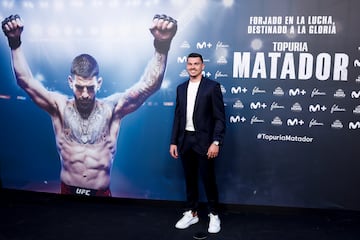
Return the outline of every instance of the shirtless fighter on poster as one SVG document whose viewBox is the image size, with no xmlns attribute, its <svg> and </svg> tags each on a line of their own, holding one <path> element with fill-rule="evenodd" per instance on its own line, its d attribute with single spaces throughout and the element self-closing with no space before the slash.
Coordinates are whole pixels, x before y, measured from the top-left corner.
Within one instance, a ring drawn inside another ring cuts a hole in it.
<svg viewBox="0 0 360 240">
<path fill-rule="evenodd" d="M 146 99 L 160 88 L 166 68 L 167 56 L 171 42 L 177 31 L 177 21 L 167 15 L 154 15 L 150 31 L 154 38 L 155 53 L 149 62 L 140 80 L 130 88 L 121 93 L 116 93 L 102 99 L 97 99 L 96 95 L 102 85 L 103 79 L 98 76 L 99 68 L 95 59 L 87 54 L 82 54 L 74 58 L 68 79 L 68 83 L 73 93 L 73 99 L 58 92 L 50 91 L 43 86 L 41 82 L 34 79 L 22 49 L 21 42 L 21 36 L 24 25 L 19 15 L 12 15 L 2 21 L 2 29 L 8 39 L 15 76 L 18 84 L 40 108 L 46 111 L 51 117 L 58 151 L 61 163 L 60 177 L 62 194 L 78 194 L 96 196 L 111 196 L 110 185 L 110 175 L 114 158 L 116 153 L 118 135 L 122 118 L 140 107 Z"/>
</svg>

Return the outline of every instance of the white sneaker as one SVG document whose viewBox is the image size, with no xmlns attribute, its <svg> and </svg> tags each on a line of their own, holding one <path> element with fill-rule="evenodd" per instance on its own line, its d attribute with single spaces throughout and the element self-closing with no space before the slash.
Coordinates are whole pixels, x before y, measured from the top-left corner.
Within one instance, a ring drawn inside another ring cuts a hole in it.
<svg viewBox="0 0 360 240">
<path fill-rule="evenodd" d="M 198 222 L 199 220 L 197 214 L 192 214 L 194 213 L 190 210 L 183 213 L 183 217 L 176 223 L 175 227 L 179 229 L 185 229 L 189 227 L 189 226 Z"/>
<path fill-rule="evenodd" d="M 220 225 L 221 223 L 220 219 L 219 219 L 218 215 L 213 215 L 211 212 L 209 215 L 210 219 L 208 231 L 210 233 L 218 233 L 221 229 Z"/>
</svg>

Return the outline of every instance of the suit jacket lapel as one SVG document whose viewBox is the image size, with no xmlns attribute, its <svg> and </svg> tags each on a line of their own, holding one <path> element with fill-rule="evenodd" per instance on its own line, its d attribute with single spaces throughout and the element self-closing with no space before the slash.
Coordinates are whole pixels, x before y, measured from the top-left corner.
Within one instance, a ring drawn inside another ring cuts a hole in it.
<svg viewBox="0 0 360 240">
<path fill-rule="evenodd" d="M 203 77 L 200 82 L 198 90 L 196 96 L 194 108 L 194 114 L 198 106 L 199 98 L 199 97 L 205 86 L 205 81 Z"/>
<path fill-rule="evenodd" d="M 184 83 L 184 88 L 181 94 L 183 94 L 183 98 L 181 99 L 184 99 L 182 107 L 184 108 L 184 111 L 186 115 L 187 101 L 187 93 L 189 82 L 188 80 L 185 85 Z"/>
</svg>

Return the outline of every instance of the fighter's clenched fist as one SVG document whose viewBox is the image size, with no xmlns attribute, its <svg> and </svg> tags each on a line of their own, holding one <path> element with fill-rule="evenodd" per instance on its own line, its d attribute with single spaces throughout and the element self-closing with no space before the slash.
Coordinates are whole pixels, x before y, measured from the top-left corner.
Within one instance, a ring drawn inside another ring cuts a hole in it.
<svg viewBox="0 0 360 240">
<path fill-rule="evenodd" d="M 11 15 L 3 20 L 2 23 L 2 29 L 5 35 L 7 36 L 10 48 L 14 49 L 18 48 L 21 44 L 21 34 L 23 30 L 23 24 L 19 15 Z"/>
<path fill-rule="evenodd" d="M 150 30 L 154 37 L 154 45 L 157 51 L 161 53 L 167 53 L 169 50 L 172 38 L 173 38 L 176 33 L 177 29 L 177 21 L 171 17 L 163 14 L 163 15 L 156 14 L 153 19 L 153 24 L 150 29 Z"/>
</svg>

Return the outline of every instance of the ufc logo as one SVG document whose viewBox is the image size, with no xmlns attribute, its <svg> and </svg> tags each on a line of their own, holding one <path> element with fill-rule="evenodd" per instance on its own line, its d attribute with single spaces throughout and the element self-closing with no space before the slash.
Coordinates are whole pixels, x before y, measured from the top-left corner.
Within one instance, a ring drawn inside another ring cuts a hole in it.
<svg viewBox="0 0 360 240">
<path fill-rule="evenodd" d="M 76 194 L 81 195 L 92 196 L 90 194 L 91 190 L 79 188 L 76 189 Z"/>
</svg>

